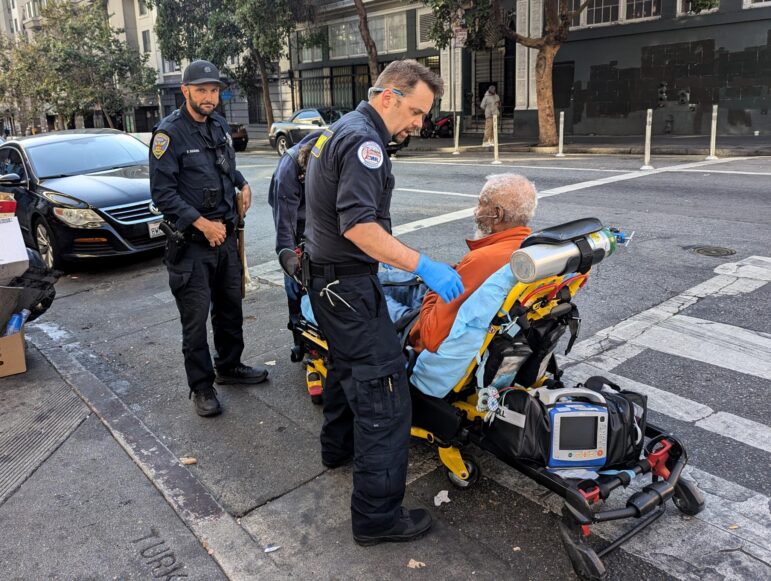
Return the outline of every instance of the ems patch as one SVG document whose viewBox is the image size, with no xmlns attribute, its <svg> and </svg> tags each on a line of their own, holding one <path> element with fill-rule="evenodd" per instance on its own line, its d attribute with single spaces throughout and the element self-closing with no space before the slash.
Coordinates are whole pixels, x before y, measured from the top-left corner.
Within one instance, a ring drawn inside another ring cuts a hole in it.
<svg viewBox="0 0 771 581">
<path fill-rule="evenodd" d="M 228 145 L 228 146 L 232 147 L 233 145 L 232 137 L 230 133 L 226 133 L 225 138 Z"/>
<path fill-rule="evenodd" d="M 379 144 L 373 141 L 367 141 L 360 145 L 357 152 L 358 157 L 361 163 L 367 168 L 374 169 L 381 167 L 383 160 L 383 152 Z"/>
<path fill-rule="evenodd" d="M 329 139 L 334 135 L 334 132 L 326 128 L 322 133 L 316 140 L 312 149 L 311 148 L 311 153 L 314 157 L 319 158 L 324 146 Z"/>
<path fill-rule="evenodd" d="M 159 132 L 154 135 L 152 145 L 152 152 L 154 156 L 158 159 L 160 159 L 167 149 L 170 143 L 170 137 L 164 133 Z"/>
</svg>

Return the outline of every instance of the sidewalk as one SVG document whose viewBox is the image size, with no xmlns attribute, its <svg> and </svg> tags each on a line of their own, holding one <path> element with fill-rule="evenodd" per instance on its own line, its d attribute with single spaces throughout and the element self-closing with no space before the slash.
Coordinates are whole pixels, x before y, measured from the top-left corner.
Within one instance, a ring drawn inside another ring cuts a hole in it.
<svg viewBox="0 0 771 581">
<path fill-rule="evenodd" d="M 3 379 L 0 385 L 0 520 L 4 533 L 0 538 L 0 570 L 4 579 L 143 579 L 154 578 L 165 579 L 192 577 L 215 580 L 225 578 L 220 568 L 97 418 L 38 350 L 28 342 L 27 353 L 28 372 Z"/>
<path fill-rule="evenodd" d="M 616 136 L 600 136 L 566 135 L 564 145 L 564 153 L 569 154 L 630 155 L 644 155 L 644 135 Z M 755 136 L 718 135 L 716 141 L 716 157 L 766 156 L 771 154 L 771 135 Z M 691 155 L 706 156 L 709 152 L 709 135 L 679 136 L 661 136 L 653 135 L 651 149 L 652 155 Z M 454 151 L 454 140 L 441 138 L 423 139 L 412 135 L 409 145 L 398 153 L 399 157 L 418 153 L 450 153 Z M 500 135 L 500 153 L 535 153 L 552 154 L 557 152 L 556 148 L 541 148 L 536 145 L 534 139 L 519 139 L 510 136 Z M 482 153 L 492 155 L 492 148 L 481 146 L 482 134 L 467 134 L 461 136 L 459 142 L 459 152 L 464 153 Z M 262 152 L 273 152 L 266 138 L 250 140 L 247 151 Z"/>
</svg>

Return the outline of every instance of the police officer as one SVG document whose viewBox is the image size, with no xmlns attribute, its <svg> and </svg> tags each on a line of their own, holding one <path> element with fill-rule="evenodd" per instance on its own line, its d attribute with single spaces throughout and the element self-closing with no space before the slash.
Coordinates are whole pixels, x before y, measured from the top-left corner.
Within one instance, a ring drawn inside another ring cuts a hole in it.
<svg viewBox="0 0 771 581">
<path fill-rule="evenodd" d="M 237 213 L 235 187 L 239 188 L 243 196 L 245 211 L 251 203 L 251 191 L 242 174 L 236 170 L 235 155 L 227 121 L 213 109 L 218 105 L 221 83 L 218 70 L 211 62 L 196 60 L 184 70 L 181 89 L 186 103 L 163 119 L 154 130 L 149 156 L 152 199 L 166 221 L 184 237 L 179 246 L 168 241 L 165 261 L 169 275 L 169 284 L 180 313 L 183 335 L 183 352 L 188 383 L 198 416 L 213 416 L 222 412 L 213 384 L 259 383 L 266 380 L 268 373 L 265 368 L 244 366 L 240 360 L 243 350 L 241 289 L 242 266 L 238 254 L 236 230 Z M 206 324 L 210 309 L 216 355 L 213 366 L 209 351 Z"/>
<path fill-rule="evenodd" d="M 311 148 L 321 131 L 311 133 L 285 152 L 281 158 L 271 180 L 268 193 L 268 202 L 272 209 L 276 233 L 276 254 L 285 249 L 295 249 L 304 242 L 305 219 L 305 199 L 304 188 L 307 163 Z M 293 278 L 285 275 L 284 284 L 288 302 L 289 318 L 288 329 L 293 332 L 295 345 L 294 353 L 301 357 L 299 337 L 295 331 L 295 326 L 300 319 L 302 288 Z"/>
<path fill-rule="evenodd" d="M 304 263 L 309 275 L 309 295 L 315 316 L 329 343 L 330 362 L 324 393 L 324 422 L 321 435 L 322 463 L 331 469 L 346 463 L 353 457 L 352 529 L 355 542 L 366 546 L 386 541 L 408 541 L 423 535 L 433 522 L 427 510 L 407 510 L 401 506 L 405 490 L 411 417 L 411 402 L 401 346 L 388 312 L 377 274 L 379 261 L 416 273 L 447 302 L 454 299 L 464 291 L 459 277 L 449 265 L 435 262 L 398 241 L 391 233 L 390 206 L 394 180 L 385 147 L 391 138 L 401 140 L 420 127 L 436 96 L 442 96 L 442 80 L 414 59 L 389 63 L 370 90 L 369 100 L 322 132 L 311 153 L 306 179 L 306 248 L 310 263 Z"/>
</svg>

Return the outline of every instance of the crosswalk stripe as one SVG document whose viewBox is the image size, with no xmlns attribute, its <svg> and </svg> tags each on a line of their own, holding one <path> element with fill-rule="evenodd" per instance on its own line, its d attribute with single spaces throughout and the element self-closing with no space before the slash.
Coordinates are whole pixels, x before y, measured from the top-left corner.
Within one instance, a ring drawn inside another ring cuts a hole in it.
<svg viewBox="0 0 771 581">
<path fill-rule="evenodd" d="M 681 516 L 672 506 L 662 519 L 623 545 L 622 549 L 681 579 L 701 579 L 694 572 L 714 571 L 717 578 L 734 580 L 767 579 L 771 570 L 771 550 L 768 543 L 768 532 L 771 528 L 770 498 L 691 466 L 687 466 L 684 472 L 686 478 L 695 482 L 704 495 L 706 503 L 704 511 L 695 517 Z M 563 500 L 555 494 L 545 493 L 542 487 L 491 455 L 485 454 L 480 458 L 483 474 L 502 486 L 557 514 L 561 514 Z M 630 526 L 630 521 L 616 521 L 592 527 L 594 533 L 607 540 L 615 538 Z M 624 493 L 620 493 L 608 499 L 606 508 L 623 506 Z M 644 479 L 639 479 L 630 485 L 630 491 L 639 490 Z M 723 556 L 725 552 L 733 553 L 730 559 Z"/>
<path fill-rule="evenodd" d="M 771 379 L 771 337 L 739 327 L 682 315 L 675 315 L 653 327 L 633 339 L 634 343 L 661 352 L 689 359 L 766 379 Z"/>
</svg>

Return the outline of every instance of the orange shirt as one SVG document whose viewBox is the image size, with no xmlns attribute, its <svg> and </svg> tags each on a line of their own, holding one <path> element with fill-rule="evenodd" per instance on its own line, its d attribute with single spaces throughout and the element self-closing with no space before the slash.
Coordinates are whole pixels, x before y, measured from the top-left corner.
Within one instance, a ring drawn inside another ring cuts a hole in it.
<svg viewBox="0 0 771 581">
<path fill-rule="evenodd" d="M 449 334 L 461 304 L 488 278 L 508 262 L 512 253 L 519 248 L 523 240 L 532 233 L 529 227 L 517 227 L 489 235 L 478 240 L 466 240 L 470 250 L 456 266 L 456 271 L 460 274 L 464 287 L 464 293 L 459 297 L 450 303 L 446 303 L 433 291 L 426 293 L 420 311 L 420 316 L 410 333 L 409 342 L 418 352 L 427 349 L 435 353 L 441 343 Z"/>
</svg>

